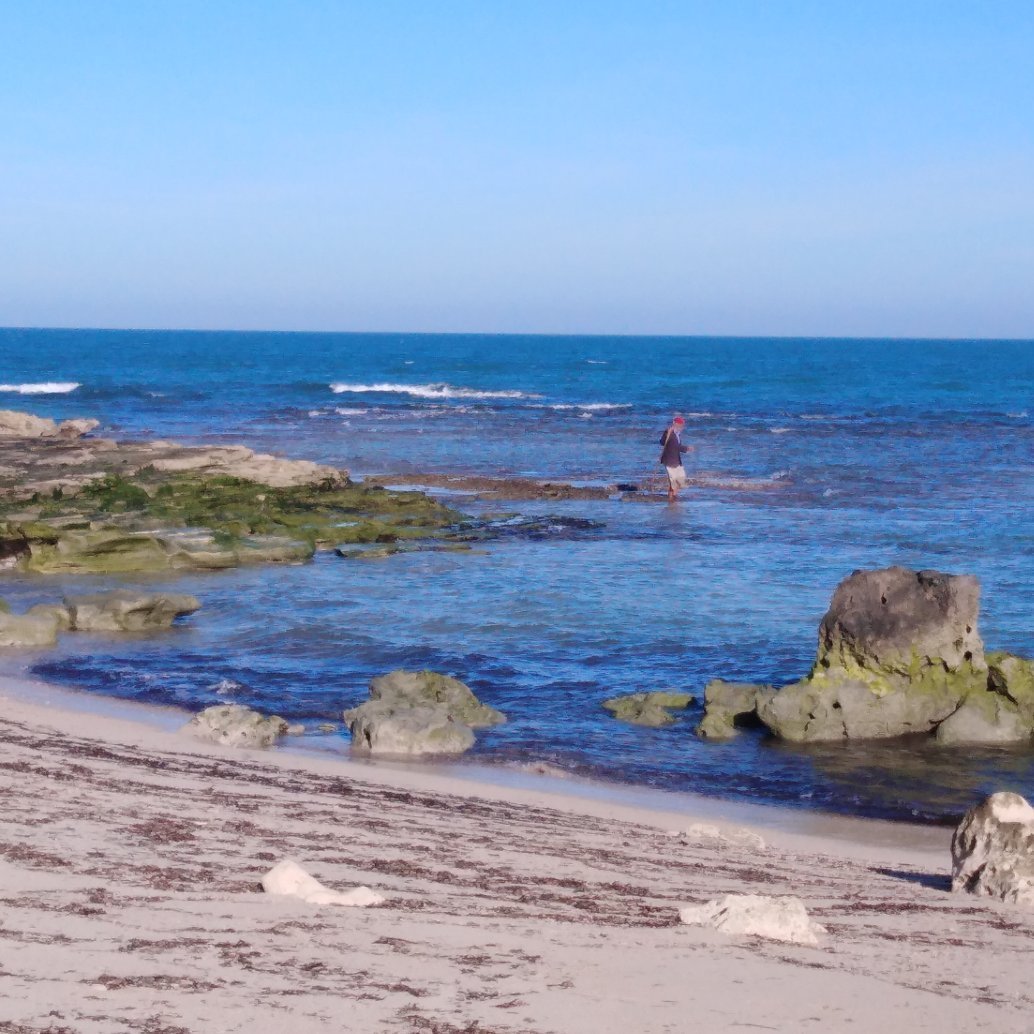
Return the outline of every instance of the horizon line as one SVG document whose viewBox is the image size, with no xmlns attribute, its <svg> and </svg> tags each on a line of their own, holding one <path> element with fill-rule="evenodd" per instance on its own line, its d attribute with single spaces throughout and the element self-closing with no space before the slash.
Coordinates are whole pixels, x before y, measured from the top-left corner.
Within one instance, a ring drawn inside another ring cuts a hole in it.
<svg viewBox="0 0 1034 1034">
<path fill-rule="evenodd" d="M 475 337 L 512 338 L 599 338 L 768 341 L 880 341 L 925 342 L 1034 343 L 1034 337 L 993 336 L 989 337 L 922 335 L 798 334 L 664 333 L 513 331 L 425 331 L 403 330 L 317 330 L 257 328 L 153 327 L 144 326 L 122 327 L 88 326 L 6 326 L 0 326 L 0 332 L 46 332 L 53 331 L 76 332 L 186 334 L 262 334 L 342 336 Z"/>
</svg>

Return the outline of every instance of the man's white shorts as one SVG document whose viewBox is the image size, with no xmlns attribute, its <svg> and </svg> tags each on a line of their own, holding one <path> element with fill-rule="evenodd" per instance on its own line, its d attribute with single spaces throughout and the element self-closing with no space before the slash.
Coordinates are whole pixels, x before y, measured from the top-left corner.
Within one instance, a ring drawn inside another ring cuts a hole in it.
<svg viewBox="0 0 1034 1034">
<path fill-rule="evenodd" d="M 682 488 L 686 486 L 687 482 L 687 477 L 683 465 L 672 467 L 665 467 L 670 484 L 675 488 Z"/>
</svg>

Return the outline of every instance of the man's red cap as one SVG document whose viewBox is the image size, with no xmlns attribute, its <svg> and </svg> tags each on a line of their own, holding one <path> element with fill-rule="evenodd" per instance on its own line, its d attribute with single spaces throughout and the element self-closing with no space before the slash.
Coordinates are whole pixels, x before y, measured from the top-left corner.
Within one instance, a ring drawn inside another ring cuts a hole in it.
<svg viewBox="0 0 1034 1034">
<path fill-rule="evenodd" d="M 685 419 L 680 416 L 676 416 L 673 421 L 674 424 L 681 425 L 685 425 Z"/>
</svg>

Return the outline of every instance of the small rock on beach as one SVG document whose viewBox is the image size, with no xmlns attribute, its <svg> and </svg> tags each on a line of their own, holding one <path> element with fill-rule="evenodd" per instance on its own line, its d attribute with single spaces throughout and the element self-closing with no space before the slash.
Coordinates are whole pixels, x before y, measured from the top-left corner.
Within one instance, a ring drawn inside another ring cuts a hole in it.
<svg viewBox="0 0 1034 1034">
<path fill-rule="evenodd" d="M 1001 792 L 990 796 L 969 811 L 955 831 L 952 842 L 952 889 L 998 898 L 1008 903 L 1034 907 L 1034 808 L 1020 794 Z"/>
<path fill-rule="evenodd" d="M 212 706 L 195 715 L 183 730 L 202 740 L 228 746 L 248 748 L 262 748 L 270 746 L 288 732 L 289 724 L 279 716 L 267 716 L 242 705 L 230 704 Z"/>
<path fill-rule="evenodd" d="M 811 920 L 802 901 L 795 897 L 776 897 L 747 894 L 743 895 L 731 894 L 721 899 L 713 899 L 701 905 L 683 907 L 679 912 L 683 925 L 708 926 L 727 934 L 753 936 L 790 943 L 816 946 L 820 935 L 826 933 L 825 928 Z"/>
<path fill-rule="evenodd" d="M 294 897 L 311 904 L 356 907 L 366 907 L 383 903 L 384 897 L 366 886 L 359 886 L 344 892 L 330 889 L 310 875 L 295 861 L 285 858 L 264 875 L 261 882 L 264 891 L 270 895 Z"/>
</svg>

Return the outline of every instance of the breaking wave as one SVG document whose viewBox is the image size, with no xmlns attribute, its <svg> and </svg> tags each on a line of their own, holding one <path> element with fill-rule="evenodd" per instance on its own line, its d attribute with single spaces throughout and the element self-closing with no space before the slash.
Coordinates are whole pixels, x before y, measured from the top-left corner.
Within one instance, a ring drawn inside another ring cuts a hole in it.
<svg viewBox="0 0 1034 1034">
<path fill-rule="evenodd" d="M 443 383 L 421 384 L 412 385 L 392 383 L 376 383 L 372 384 L 335 382 L 328 386 L 335 394 L 354 393 L 365 394 L 374 393 L 406 395 L 419 398 L 438 399 L 454 398 L 475 399 L 512 399 L 539 398 L 539 395 L 510 390 L 496 391 L 486 391 L 461 387 L 456 387 Z"/>
<path fill-rule="evenodd" d="M 586 412 L 604 411 L 626 409 L 632 408 L 630 403 L 596 403 L 568 404 L 552 404 L 548 406 L 549 409 L 559 411 L 569 411 L 574 410 Z"/>
<path fill-rule="evenodd" d="M 0 392 L 16 393 L 25 395 L 46 394 L 63 394 L 73 392 L 81 386 L 79 382 L 41 382 L 39 383 L 7 384 L 0 384 Z"/>
</svg>

